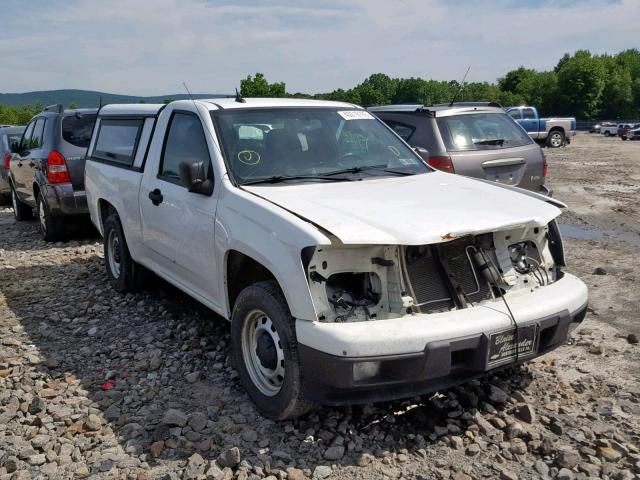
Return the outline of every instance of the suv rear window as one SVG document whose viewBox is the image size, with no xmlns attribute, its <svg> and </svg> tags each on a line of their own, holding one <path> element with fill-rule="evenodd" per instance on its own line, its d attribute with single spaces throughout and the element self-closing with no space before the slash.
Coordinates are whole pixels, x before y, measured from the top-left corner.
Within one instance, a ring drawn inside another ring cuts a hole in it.
<svg viewBox="0 0 640 480">
<path fill-rule="evenodd" d="M 484 150 L 506 148 L 530 144 L 533 142 L 528 135 L 514 120 L 504 113 L 475 113 L 471 114 L 438 117 L 437 122 L 444 142 L 448 150 L 453 151 Z"/>
<path fill-rule="evenodd" d="M 130 119 L 108 119 L 102 118 L 99 125 L 99 129 L 95 145 L 92 153 L 92 157 L 129 166 L 133 164 L 134 158 L 139 137 L 144 121 L 142 118 Z"/>
<path fill-rule="evenodd" d="M 80 115 L 65 116 L 62 121 L 62 136 L 65 141 L 77 147 L 84 148 L 88 148 L 91 138 L 92 132 L 96 119 L 96 114 L 80 114 Z"/>
</svg>

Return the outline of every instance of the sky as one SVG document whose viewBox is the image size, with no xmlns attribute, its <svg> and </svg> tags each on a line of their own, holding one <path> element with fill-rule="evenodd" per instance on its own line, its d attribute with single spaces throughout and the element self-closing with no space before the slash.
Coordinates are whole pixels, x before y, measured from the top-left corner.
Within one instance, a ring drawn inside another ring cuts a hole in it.
<svg viewBox="0 0 640 480">
<path fill-rule="evenodd" d="M 442 80 L 460 79 L 470 64 L 467 81 L 493 81 L 519 66 L 551 70 L 563 54 L 586 48 L 595 53 L 612 53 L 640 46 L 640 0 L 235 0 L 0 0 L 0 56 L 1 60 L 0 93 L 76 88 L 142 96 L 181 92 L 185 81 L 193 93 L 231 93 L 242 78 L 262 71 L 269 81 L 285 81 L 288 92 L 318 93 L 354 86 L 373 73 L 382 72 L 392 77 L 418 77 Z"/>
</svg>

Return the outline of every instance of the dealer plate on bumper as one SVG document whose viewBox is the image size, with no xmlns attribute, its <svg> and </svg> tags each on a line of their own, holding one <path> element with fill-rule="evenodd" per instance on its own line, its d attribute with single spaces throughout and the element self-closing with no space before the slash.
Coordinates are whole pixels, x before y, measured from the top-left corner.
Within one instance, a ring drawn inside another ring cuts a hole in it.
<svg viewBox="0 0 640 480">
<path fill-rule="evenodd" d="M 518 345 L 517 354 L 518 358 L 526 357 L 536 353 L 538 346 L 538 324 L 533 324 L 516 328 L 512 328 L 498 332 L 491 333 L 489 336 L 489 344 L 487 362 L 487 367 L 491 368 L 501 364 L 508 363 L 516 358 L 516 344 Z"/>
</svg>

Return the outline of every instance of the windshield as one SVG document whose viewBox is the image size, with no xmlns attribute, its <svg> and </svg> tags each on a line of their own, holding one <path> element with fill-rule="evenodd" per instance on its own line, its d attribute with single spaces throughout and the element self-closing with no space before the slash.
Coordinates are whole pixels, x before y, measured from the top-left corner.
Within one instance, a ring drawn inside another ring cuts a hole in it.
<svg viewBox="0 0 640 480">
<path fill-rule="evenodd" d="M 329 108 L 274 108 L 270 109 L 246 109 L 214 111 L 210 112 L 217 127 L 228 166 L 234 178 L 240 183 L 256 183 L 268 179 L 312 181 L 316 178 L 329 181 L 344 180 L 346 176 L 407 175 L 431 171 L 418 156 L 379 121 L 366 111 Z"/>
<path fill-rule="evenodd" d="M 437 122 L 447 149 L 451 151 L 498 149 L 525 145 L 533 143 L 526 131 L 506 114 L 502 113 L 476 113 L 470 114 L 446 116 L 437 118 Z"/>
</svg>

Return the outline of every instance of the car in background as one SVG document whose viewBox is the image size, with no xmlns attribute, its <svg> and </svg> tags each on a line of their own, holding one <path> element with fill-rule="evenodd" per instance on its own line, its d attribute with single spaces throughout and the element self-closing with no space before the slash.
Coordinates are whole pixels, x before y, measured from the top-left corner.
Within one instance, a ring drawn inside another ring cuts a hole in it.
<svg viewBox="0 0 640 480">
<path fill-rule="evenodd" d="M 635 128 L 630 130 L 627 134 L 627 139 L 632 140 L 640 140 L 640 124 L 636 124 Z"/>
<path fill-rule="evenodd" d="M 66 234 L 66 221 L 81 216 L 89 217 L 84 186 L 84 173 L 85 157 L 96 119 L 97 109 L 83 109 L 65 110 L 63 105 L 51 105 L 31 119 L 11 157 L 9 173 L 12 201 L 15 217 L 19 221 L 31 218 L 34 208 L 37 214 L 42 235 L 45 241 L 55 241 L 63 239 Z"/>
<path fill-rule="evenodd" d="M 601 134 L 607 137 L 613 136 L 617 136 L 618 132 L 618 128 L 619 128 L 624 124 L 618 124 L 612 123 L 606 126 L 603 125 L 601 128 Z"/>
<path fill-rule="evenodd" d="M 525 129 L 531 138 L 540 143 L 545 145 L 550 148 L 557 148 L 570 143 L 571 139 L 576 133 L 576 119 L 572 117 L 560 118 L 556 117 L 548 118 L 539 118 L 538 112 L 536 108 L 531 106 L 515 106 L 513 107 L 505 107 L 506 112 Z"/>
<path fill-rule="evenodd" d="M 612 122 L 602 122 L 595 124 L 589 129 L 589 133 L 595 133 L 599 134 L 602 133 L 602 128 L 609 127 L 616 127 L 616 124 Z"/>
<path fill-rule="evenodd" d="M 636 123 L 638 124 L 622 124 L 618 126 L 617 135 L 624 141 L 628 140 L 629 132 L 632 130 L 640 127 L 640 123 Z"/>
<path fill-rule="evenodd" d="M 0 157 L 1 161 L 0 166 L 0 203 L 4 203 L 9 199 L 11 191 L 9 180 L 8 172 L 11 154 L 12 145 L 19 143 L 26 126 L 16 126 L 2 125 L 0 128 Z"/>
<path fill-rule="evenodd" d="M 422 153 L 428 164 L 440 170 L 516 186 L 549 196 L 553 192 L 544 184 L 548 166 L 542 149 L 527 134 L 498 104 L 486 102 L 462 102 L 449 105 L 392 105 L 368 108 L 411 146 L 428 151 Z"/>
</svg>

